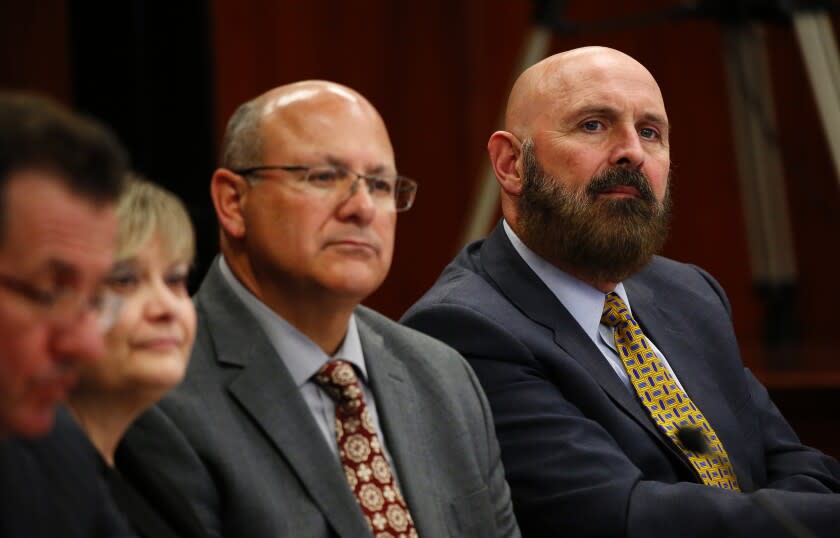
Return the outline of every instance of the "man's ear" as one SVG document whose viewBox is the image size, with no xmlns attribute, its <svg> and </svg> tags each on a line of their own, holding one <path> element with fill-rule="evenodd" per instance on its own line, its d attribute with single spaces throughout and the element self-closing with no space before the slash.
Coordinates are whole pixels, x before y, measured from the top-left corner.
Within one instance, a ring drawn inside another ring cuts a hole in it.
<svg viewBox="0 0 840 538">
<path fill-rule="evenodd" d="M 509 196 L 518 196 L 521 192 L 523 180 L 520 163 L 521 144 L 515 135 L 506 131 L 497 131 L 490 136 L 487 147 L 493 169 L 502 190 Z"/>
<path fill-rule="evenodd" d="M 211 180 L 211 196 L 215 209 L 218 221 L 225 234 L 232 238 L 240 239 L 245 236 L 244 208 L 247 192 L 246 180 L 241 176 L 225 168 L 219 168 L 214 173 Z"/>
</svg>

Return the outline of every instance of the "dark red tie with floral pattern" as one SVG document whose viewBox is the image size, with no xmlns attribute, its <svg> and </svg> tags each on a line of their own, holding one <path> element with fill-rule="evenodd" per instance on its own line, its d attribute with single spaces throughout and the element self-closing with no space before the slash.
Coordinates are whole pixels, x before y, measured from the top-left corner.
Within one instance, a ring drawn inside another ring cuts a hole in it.
<svg viewBox="0 0 840 538">
<path fill-rule="evenodd" d="M 364 400 L 364 394 L 352 365 L 344 360 L 336 359 L 328 362 L 315 374 L 314 379 L 330 396 L 336 403 L 336 415 L 335 432 L 340 456 L 348 483 L 362 510 L 375 538 L 417 538 L 412 519 L 405 502 L 394 480 L 392 472 L 383 452 L 379 438 Z"/>
</svg>

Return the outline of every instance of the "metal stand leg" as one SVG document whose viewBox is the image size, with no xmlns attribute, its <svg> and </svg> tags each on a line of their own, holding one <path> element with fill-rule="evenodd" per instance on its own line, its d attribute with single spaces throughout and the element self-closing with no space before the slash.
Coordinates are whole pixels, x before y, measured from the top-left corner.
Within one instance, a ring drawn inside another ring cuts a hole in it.
<svg viewBox="0 0 840 538">
<path fill-rule="evenodd" d="M 838 55 L 838 48 L 829 17 L 823 12 L 794 13 L 793 24 L 800 46 L 806 68 L 815 97 L 835 169 L 835 174 L 840 186 L 840 59 Z"/>
<path fill-rule="evenodd" d="M 762 333 L 764 342 L 771 348 L 778 349 L 796 341 L 799 335 L 795 306 L 797 274 L 790 219 L 786 197 L 781 152 L 779 148 L 771 87 L 769 64 L 766 52 L 763 29 L 757 24 L 725 25 L 723 35 L 728 87 L 742 205 L 744 211 L 751 265 L 756 292 L 763 305 Z M 789 359 L 776 361 L 778 366 L 791 364 Z"/>
<path fill-rule="evenodd" d="M 499 205 L 499 186 L 489 160 L 485 160 L 479 183 L 479 190 L 474 203 L 469 209 L 468 219 L 465 230 L 457 249 L 470 242 L 482 238 L 487 234 L 495 219 Z M 515 73 L 516 78 L 523 71 L 546 57 L 549 51 L 552 34 L 551 29 L 536 24 L 530 31 L 521 50 Z M 504 105 L 497 121 L 497 128 L 502 129 L 504 125 Z"/>
</svg>

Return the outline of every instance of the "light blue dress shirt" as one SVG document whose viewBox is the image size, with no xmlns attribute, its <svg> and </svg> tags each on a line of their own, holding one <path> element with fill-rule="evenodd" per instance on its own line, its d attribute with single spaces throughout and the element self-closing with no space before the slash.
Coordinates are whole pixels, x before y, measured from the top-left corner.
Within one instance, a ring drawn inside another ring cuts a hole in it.
<svg viewBox="0 0 840 538">
<path fill-rule="evenodd" d="M 397 476 L 379 421 L 374 395 L 370 389 L 364 356 L 354 315 L 351 315 L 345 337 L 340 347 L 331 358 L 319 346 L 263 303 L 238 281 L 222 256 L 220 260 L 220 271 L 224 280 L 251 313 L 255 316 L 264 332 L 287 368 L 332 451 L 340 460 L 335 433 L 335 402 L 312 378 L 327 361 L 340 358 L 354 365 L 364 393 L 365 402 L 379 436 L 383 450 L 396 480 Z"/>
<path fill-rule="evenodd" d="M 526 246 L 510 227 L 507 222 L 503 221 L 504 230 L 515 250 L 563 305 L 601 352 L 612 368 L 628 389 L 635 394 L 626 370 L 620 359 L 616 348 L 612 328 L 600 322 L 604 306 L 606 294 L 584 282 L 564 272 L 535 253 Z M 683 388 L 662 352 L 648 339 L 654 352 L 670 373 L 679 387 Z M 632 316 L 632 308 L 622 282 L 618 283 L 614 291 L 623 300 Z"/>
</svg>

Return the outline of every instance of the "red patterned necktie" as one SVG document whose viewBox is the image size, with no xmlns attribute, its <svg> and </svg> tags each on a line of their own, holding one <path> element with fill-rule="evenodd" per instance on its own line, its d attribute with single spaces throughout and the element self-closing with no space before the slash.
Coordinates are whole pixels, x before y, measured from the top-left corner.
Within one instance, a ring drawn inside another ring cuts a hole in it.
<svg viewBox="0 0 840 538">
<path fill-rule="evenodd" d="M 364 400 L 364 394 L 352 365 L 344 360 L 336 359 L 326 363 L 313 378 L 336 403 L 335 410 L 336 414 L 335 431 L 340 456 L 348 483 L 372 531 L 375 538 L 417 538 L 412 519 L 405 502 L 396 484 L 390 467 L 384 455 L 378 435 Z"/>
<path fill-rule="evenodd" d="M 740 491 L 739 485 L 727 453 L 712 427 L 700 410 L 674 380 L 670 373 L 653 351 L 648 340 L 620 297 L 614 291 L 606 296 L 601 322 L 614 329 L 614 339 L 618 353 L 638 397 L 659 429 L 669 438 L 688 459 L 705 485 Z M 708 453 L 700 454 L 685 447 L 677 435 L 678 430 L 684 427 L 696 429 L 703 435 L 709 448 Z"/>
</svg>

